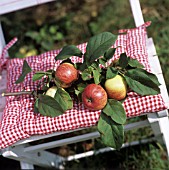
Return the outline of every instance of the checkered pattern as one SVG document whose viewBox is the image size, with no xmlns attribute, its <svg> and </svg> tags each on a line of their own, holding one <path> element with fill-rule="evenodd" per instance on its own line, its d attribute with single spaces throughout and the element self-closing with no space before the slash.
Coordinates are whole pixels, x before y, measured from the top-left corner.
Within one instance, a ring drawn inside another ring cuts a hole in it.
<svg viewBox="0 0 169 170">
<path fill-rule="evenodd" d="M 54 118 L 43 116 L 39 114 L 34 114 L 33 109 L 34 99 L 27 95 L 21 96 L 13 96 L 7 97 L 7 103 L 4 111 L 3 120 L 1 124 L 1 130 L 0 147 L 4 148 L 15 143 L 18 140 L 30 137 L 31 135 L 40 134 L 46 134 L 58 131 L 62 131 L 71 130 L 83 127 L 88 127 L 96 125 L 100 115 L 100 111 L 92 111 L 85 109 L 82 103 L 78 103 L 74 102 L 74 106 L 73 109 L 66 111 L 64 114 Z M 138 59 L 146 68 L 148 71 L 150 68 L 147 57 L 146 46 L 146 24 L 134 29 L 120 30 L 120 32 L 126 32 L 126 34 L 120 34 L 117 40 L 114 45 L 114 47 L 120 46 L 116 51 L 114 56 L 111 61 L 117 59 L 122 52 L 126 52 L 128 56 Z M 149 112 L 153 112 L 162 110 L 166 108 L 160 95 L 142 97 L 137 94 L 133 92 L 129 92 L 128 96 L 123 105 L 126 111 L 127 117 L 134 117 Z M 17 85 L 13 82 L 15 82 L 22 71 L 23 59 L 10 59 L 8 65 L 8 77 L 7 92 L 13 92 L 22 91 L 23 89 L 28 90 L 33 90 L 36 86 L 38 82 L 32 82 L 32 77 L 34 73 L 27 74 L 26 80 L 22 83 Z M 26 58 L 27 61 L 33 70 L 35 72 L 39 70 L 47 70 L 52 68 L 56 69 L 60 62 L 60 61 L 55 62 L 54 58 L 59 52 L 59 50 L 54 50 L 43 54 L 38 56 L 33 56 Z M 82 59 L 74 56 L 70 59 L 74 62 L 82 62 Z M 78 48 L 85 52 L 86 43 L 78 46 Z"/>
<path fill-rule="evenodd" d="M 16 43 L 17 39 L 16 37 L 13 39 L 3 48 L 2 53 L 0 56 L 0 74 L 3 68 L 4 69 L 6 65 L 6 63 L 8 59 L 8 57 L 6 57 L 8 49 Z"/>
</svg>

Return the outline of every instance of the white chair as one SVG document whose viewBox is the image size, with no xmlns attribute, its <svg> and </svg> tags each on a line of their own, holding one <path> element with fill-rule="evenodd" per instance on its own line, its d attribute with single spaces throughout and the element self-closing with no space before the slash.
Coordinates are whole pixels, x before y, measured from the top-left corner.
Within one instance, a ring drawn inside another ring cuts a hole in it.
<svg viewBox="0 0 169 170">
<path fill-rule="evenodd" d="M 29 143 L 40 140 L 73 132 L 82 130 L 84 129 L 78 129 L 73 131 L 57 132 L 51 134 L 45 135 L 38 135 L 19 141 L 12 145 L 2 150 L 1 153 L 4 157 L 20 161 L 21 169 L 33 169 L 35 165 L 46 167 L 51 167 L 62 168 L 63 162 L 66 161 L 71 161 L 71 160 L 93 155 L 95 153 L 103 152 L 113 150 L 110 148 L 104 148 L 97 151 L 96 152 L 92 151 L 67 157 L 67 158 L 57 155 L 45 150 L 60 146 L 96 138 L 99 137 L 99 132 L 92 132 L 84 134 L 55 141 L 42 143 L 41 144 L 29 145 Z M 127 131 L 136 128 L 143 128 L 147 126 L 151 127 L 154 134 L 154 138 L 143 140 L 143 142 L 147 142 L 153 140 L 157 140 L 165 146 L 169 159 L 169 137 L 168 133 L 169 127 L 168 110 L 164 110 L 156 113 L 145 113 L 147 116 L 147 120 L 145 120 L 125 125 L 125 131 Z M 149 61 L 153 71 L 157 76 L 159 80 L 162 85 L 160 86 L 161 90 L 161 94 L 167 106 L 169 106 L 169 99 L 168 94 L 162 72 L 161 68 L 152 38 L 147 38 L 147 46 Z M 54 0 L 48 0 L 40 1 L 36 0 L 26 1 L 17 0 L 19 1 L 7 0 L 1 0 L 0 5 L 0 15 L 1 15 L 35 5 L 37 5 L 48 2 L 52 1 Z M 129 0 L 133 14 L 135 25 L 139 26 L 145 23 L 144 22 L 140 5 L 139 0 Z M 6 76 L 6 70 L 3 70 L 0 81 L 0 92 L 5 91 L 7 79 Z M 3 31 L 0 26 L 0 55 L 5 45 L 5 41 L 3 35 Z M 0 96 L 0 111 L 2 116 L 3 109 L 5 105 L 5 98 Z M 133 144 L 137 144 L 140 142 L 134 142 L 130 144 L 124 144 L 123 147 Z"/>
</svg>

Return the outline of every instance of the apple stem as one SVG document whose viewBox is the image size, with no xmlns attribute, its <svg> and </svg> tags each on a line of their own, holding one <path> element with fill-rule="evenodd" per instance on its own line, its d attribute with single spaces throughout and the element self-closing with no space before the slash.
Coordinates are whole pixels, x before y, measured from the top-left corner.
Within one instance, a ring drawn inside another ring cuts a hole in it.
<svg viewBox="0 0 169 170">
<path fill-rule="evenodd" d="M 121 69 L 119 72 L 120 75 L 124 77 L 125 75 L 125 71 L 124 73 Z"/>
<path fill-rule="evenodd" d="M 3 97 L 8 96 L 12 96 L 25 95 L 32 95 L 33 94 L 32 91 L 22 91 L 20 92 L 12 92 L 6 93 L 2 93 L 2 96 L 5 96 Z"/>
<path fill-rule="evenodd" d="M 89 100 L 88 98 L 88 102 L 91 103 L 92 101 L 91 97 Z"/>
</svg>

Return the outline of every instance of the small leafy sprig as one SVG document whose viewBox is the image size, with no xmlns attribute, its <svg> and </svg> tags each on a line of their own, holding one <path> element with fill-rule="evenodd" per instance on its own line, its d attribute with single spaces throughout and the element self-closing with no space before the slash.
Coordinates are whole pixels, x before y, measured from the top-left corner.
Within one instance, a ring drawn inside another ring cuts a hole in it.
<svg viewBox="0 0 169 170">
<path fill-rule="evenodd" d="M 88 84 L 93 83 L 101 85 L 104 89 L 104 84 L 107 79 L 113 78 L 117 75 L 121 75 L 125 80 L 127 84 L 129 89 L 137 93 L 142 96 L 147 95 L 155 95 L 160 93 L 159 85 L 160 85 L 157 78 L 153 73 L 147 72 L 143 65 L 137 60 L 127 56 L 126 53 L 122 53 L 119 58 L 119 60 L 108 65 L 109 61 L 114 55 L 116 48 L 112 48 L 112 46 L 116 40 L 117 36 L 109 32 L 104 32 L 91 38 L 88 42 L 86 48 L 86 52 L 83 54 L 81 50 L 74 45 L 70 45 L 63 47 L 59 54 L 55 58 L 56 61 L 60 60 L 70 62 L 70 57 L 75 56 L 79 57 L 83 57 L 83 63 L 72 63 L 76 68 L 79 72 L 79 78 L 72 84 L 70 88 L 65 89 L 61 88 L 59 83 L 55 80 L 55 70 L 39 71 L 34 74 L 32 81 L 41 81 L 37 88 L 31 94 L 35 96 L 34 112 L 39 113 L 45 116 L 49 116 L 53 117 L 58 116 L 62 114 L 67 110 L 73 108 L 73 100 L 78 99 L 78 102 L 81 102 L 81 95 L 84 89 Z M 123 126 L 126 121 L 126 114 L 123 105 L 124 100 L 120 101 L 110 98 L 108 98 L 106 106 L 101 110 L 100 117 L 97 124 L 98 130 L 100 132 L 101 138 L 104 144 L 111 147 L 118 149 L 122 146 L 124 138 L 124 130 Z M 23 66 L 22 72 L 16 83 L 22 83 L 27 74 L 29 74 L 32 70 L 28 64 L 25 59 Z M 53 98 L 49 96 L 45 95 L 47 90 L 53 86 L 57 86 L 56 92 Z"/>
</svg>

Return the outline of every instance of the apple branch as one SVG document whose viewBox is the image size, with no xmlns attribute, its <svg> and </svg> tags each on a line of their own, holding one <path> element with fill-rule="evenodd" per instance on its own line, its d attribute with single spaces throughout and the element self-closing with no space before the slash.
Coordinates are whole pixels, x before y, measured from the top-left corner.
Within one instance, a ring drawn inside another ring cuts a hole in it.
<svg viewBox="0 0 169 170">
<path fill-rule="evenodd" d="M 6 93 L 2 93 L 2 96 L 5 96 L 3 97 L 8 96 L 12 96 L 25 95 L 33 95 L 32 91 L 23 91 L 19 92 L 12 92 Z"/>
</svg>

